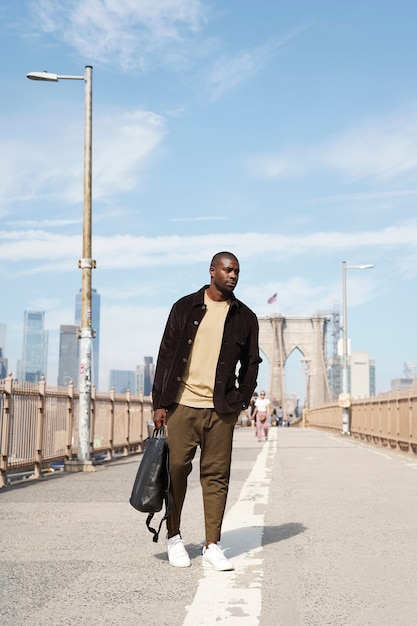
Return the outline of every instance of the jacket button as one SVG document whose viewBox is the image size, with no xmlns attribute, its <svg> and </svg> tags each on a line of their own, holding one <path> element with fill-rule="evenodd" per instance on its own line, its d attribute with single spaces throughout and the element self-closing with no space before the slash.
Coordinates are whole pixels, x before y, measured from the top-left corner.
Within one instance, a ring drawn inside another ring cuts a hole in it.
<svg viewBox="0 0 417 626">
<path fill-rule="evenodd" d="M 194 322 L 194 326 L 195 324 L 196 326 L 200 323 L 196 320 L 194 320 L 193 324 Z"/>
<path fill-rule="evenodd" d="M 185 357 L 181 360 L 185 363 L 187 362 L 187 358 Z"/>
<path fill-rule="evenodd" d="M 192 339 L 188 339 L 187 343 L 190 344 L 192 343 Z"/>
<path fill-rule="evenodd" d="M 181 382 L 181 377 L 178 376 L 176 379 L 178 382 Z"/>
</svg>

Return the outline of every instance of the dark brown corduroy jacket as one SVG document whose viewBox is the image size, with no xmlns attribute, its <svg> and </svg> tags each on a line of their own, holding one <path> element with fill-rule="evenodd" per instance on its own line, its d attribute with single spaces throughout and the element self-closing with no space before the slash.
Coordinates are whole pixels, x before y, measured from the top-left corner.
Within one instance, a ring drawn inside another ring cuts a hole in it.
<svg viewBox="0 0 417 626">
<path fill-rule="evenodd" d="M 216 371 L 213 402 L 217 412 L 222 413 L 239 412 L 247 407 L 257 383 L 258 366 L 261 361 L 258 342 L 259 334 L 258 320 L 254 312 L 232 294 L 230 307 L 225 323 L 223 336 Z M 153 409 L 169 407 L 176 400 L 184 372 L 199 325 L 205 314 L 204 294 L 208 284 L 198 291 L 182 298 L 174 304 L 169 315 L 161 343 L 157 361 L 152 392 Z"/>
</svg>

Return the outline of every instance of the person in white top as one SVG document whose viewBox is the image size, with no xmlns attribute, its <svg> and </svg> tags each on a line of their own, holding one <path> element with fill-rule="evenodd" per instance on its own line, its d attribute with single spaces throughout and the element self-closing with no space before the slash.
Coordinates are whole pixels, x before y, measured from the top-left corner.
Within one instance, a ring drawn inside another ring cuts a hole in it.
<svg viewBox="0 0 417 626">
<path fill-rule="evenodd" d="M 262 390 L 258 398 L 255 403 L 255 418 L 257 429 L 257 437 L 259 442 L 263 441 L 262 440 L 262 435 L 264 434 L 266 440 L 268 440 L 268 418 L 270 415 L 270 400 L 267 398 L 264 390 Z"/>
</svg>

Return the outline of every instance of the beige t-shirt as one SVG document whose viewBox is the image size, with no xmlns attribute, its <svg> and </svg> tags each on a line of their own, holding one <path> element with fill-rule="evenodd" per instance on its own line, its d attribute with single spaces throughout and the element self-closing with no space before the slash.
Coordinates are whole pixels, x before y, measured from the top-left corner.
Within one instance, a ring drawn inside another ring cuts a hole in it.
<svg viewBox="0 0 417 626">
<path fill-rule="evenodd" d="M 211 300 L 205 292 L 204 302 L 207 308 L 205 315 L 200 323 L 182 380 L 176 402 L 190 407 L 203 408 L 214 408 L 213 397 L 216 371 L 224 330 L 224 325 L 230 305 L 230 300 L 219 302 Z"/>
</svg>

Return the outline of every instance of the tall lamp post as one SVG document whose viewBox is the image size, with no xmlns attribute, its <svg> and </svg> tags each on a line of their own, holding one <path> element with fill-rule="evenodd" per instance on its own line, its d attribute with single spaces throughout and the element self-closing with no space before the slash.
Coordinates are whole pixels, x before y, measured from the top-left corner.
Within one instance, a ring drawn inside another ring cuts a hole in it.
<svg viewBox="0 0 417 626">
<path fill-rule="evenodd" d="M 348 347 L 347 320 L 346 271 L 355 269 L 360 270 L 370 269 L 374 267 L 372 264 L 365 264 L 348 266 L 344 260 L 342 263 L 342 285 L 343 319 L 343 350 L 342 373 L 342 392 L 340 402 L 343 411 L 342 418 L 342 435 L 350 435 L 349 411 L 350 405 L 350 395 L 348 391 Z"/>
<path fill-rule="evenodd" d="M 306 425 L 306 417 L 307 409 L 310 408 L 310 369 L 311 359 L 304 357 L 301 360 L 304 367 L 304 372 L 306 377 L 305 396 L 304 404 L 302 414 L 302 426 L 305 427 Z"/>
<path fill-rule="evenodd" d="M 81 305 L 81 325 L 79 333 L 80 343 L 79 398 L 78 444 L 77 459 L 80 470 L 91 463 L 90 440 L 91 397 L 92 341 L 94 334 L 92 327 L 92 291 L 91 270 L 96 267 L 96 262 L 92 258 L 92 66 L 85 66 L 85 72 L 84 76 L 61 75 L 45 72 L 32 72 L 27 74 L 27 79 L 58 82 L 60 80 L 83 80 L 85 84 L 84 148 L 84 175 L 83 198 L 83 232 L 82 257 L 77 264 L 82 272 Z"/>
</svg>

